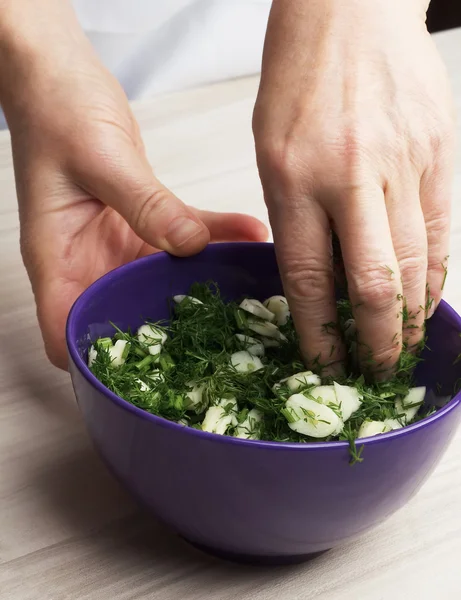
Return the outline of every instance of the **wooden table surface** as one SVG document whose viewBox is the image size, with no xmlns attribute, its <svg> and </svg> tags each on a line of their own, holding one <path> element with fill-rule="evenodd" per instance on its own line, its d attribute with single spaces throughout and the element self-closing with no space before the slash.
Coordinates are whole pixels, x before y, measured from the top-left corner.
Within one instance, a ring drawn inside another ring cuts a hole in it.
<svg viewBox="0 0 461 600">
<path fill-rule="evenodd" d="M 419 600 L 447 600 L 461 597 L 461 430 L 431 479 L 412 502 L 382 526 L 356 542 L 322 556 L 309 564 L 286 568 L 249 568 L 220 562 L 191 549 L 148 516 L 140 513 L 130 498 L 107 473 L 90 445 L 73 397 L 69 377 L 47 365 L 35 317 L 34 304 L 18 249 L 18 224 L 8 132 L 0 133 L 0 600 L 127 600 L 131 599 L 250 600 L 408 600 L 412 595 Z M 250 122 L 257 84 L 256 79 L 244 79 L 141 103 L 135 107 L 149 154 L 160 178 L 185 200 L 199 207 L 248 211 L 266 220 L 254 158 Z M 461 154 L 457 155 L 450 273 L 445 298 L 461 311 Z M 461 28 L 435 36 L 448 66 L 461 114 Z"/>
</svg>

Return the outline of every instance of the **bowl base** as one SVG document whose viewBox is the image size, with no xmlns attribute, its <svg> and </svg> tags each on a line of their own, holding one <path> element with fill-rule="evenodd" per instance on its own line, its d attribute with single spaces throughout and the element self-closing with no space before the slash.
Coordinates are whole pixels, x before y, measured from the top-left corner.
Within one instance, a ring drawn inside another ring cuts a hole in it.
<svg viewBox="0 0 461 600">
<path fill-rule="evenodd" d="M 182 538 L 189 544 L 198 550 L 219 559 L 235 563 L 253 566 L 279 566 L 300 564 L 314 559 L 329 551 L 328 550 L 312 553 L 297 555 L 250 555 L 231 552 L 219 549 L 191 541 L 186 538 Z"/>
</svg>

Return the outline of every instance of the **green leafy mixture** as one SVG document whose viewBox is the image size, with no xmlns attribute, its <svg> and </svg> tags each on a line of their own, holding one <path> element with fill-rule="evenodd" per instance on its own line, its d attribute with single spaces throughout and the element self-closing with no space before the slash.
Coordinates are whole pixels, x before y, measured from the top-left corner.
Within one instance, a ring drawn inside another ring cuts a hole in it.
<svg viewBox="0 0 461 600">
<path fill-rule="evenodd" d="M 349 376 L 322 377 L 322 365 L 316 364 L 313 372 L 305 370 L 300 353 L 297 335 L 288 308 L 278 316 L 269 310 L 273 306 L 283 309 L 283 297 L 265 303 L 267 308 L 256 301 L 226 302 L 222 299 L 217 284 L 193 285 L 188 296 L 176 297 L 170 322 L 148 323 L 134 333 L 121 331 L 114 325 L 114 337 L 98 339 L 89 352 L 89 366 L 96 377 L 110 390 L 128 402 L 150 413 L 192 428 L 244 438 L 283 442 L 349 441 L 353 463 L 363 460 L 356 446 L 357 439 L 398 428 L 425 417 L 435 409 L 422 406 L 425 388 L 413 388 L 413 370 L 419 360 L 418 356 L 403 349 L 394 377 L 386 382 L 368 382 L 364 376 L 357 373 L 354 359 L 357 343 L 350 302 L 338 301 L 339 324 L 330 324 L 333 337 L 342 336 L 346 341 L 350 355 Z"/>
</svg>

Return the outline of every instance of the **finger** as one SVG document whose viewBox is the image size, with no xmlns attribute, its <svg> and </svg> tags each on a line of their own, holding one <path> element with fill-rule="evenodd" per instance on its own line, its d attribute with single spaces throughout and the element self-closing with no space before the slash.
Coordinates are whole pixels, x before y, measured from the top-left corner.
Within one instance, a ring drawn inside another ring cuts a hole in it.
<svg viewBox="0 0 461 600">
<path fill-rule="evenodd" d="M 241 214 L 233 213 L 222 213 L 192 209 L 193 211 L 206 226 L 210 232 L 211 241 L 215 242 L 230 241 L 249 241 L 262 242 L 267 241 L 268 235 L 268 229 L 262 222 L 253 217 Z"/>
<path fill-rule="evenodd" d="M 448 268 L 452 187 L 453 170 L 451 156 L 446 156 L 434 168 L 426 172 L 422 177 L 420 190 L 421 204 L 426 226 L 428 249 L 427 293 L 426 302 L 427 318 L 431 317 L 441 300 L 446 279 Z"/>
<path fill-rule="evenodd" d="M 329 220 L 322 208 L 314 201 L 304 200 L 300 203 L 276 203 L 269 209 L 278 262 L 285 291 L 300 340 L 301 351 L 308 365 L 325 373 L 333 373 L 341 370 L 341 363 L 345 357 L 344 349 L 337 325 L 337 319 L 332 258 L 331 235 Z"/>
<path fill-rule="evenodd" d="M 348 197 L 333 205 L 333 216 L 340 241 L 348 284 L 348 289 L 356 322 L 359 345 L 359 355 L 363 371 L 373 373 L 382 377 L 394 366 L 399 357 L 401 349 L 402 317 L 402 288 L 398 263 L 393 246 L 383 191 L 379 187 L 371 186 L 367 189 L 363 188 L 353 190 Z"/>
<path fill-rule="evenodd" d="M 191 209 L 199 217 L 210 231 L 211 242 L 241 242 L 246 241 L 263 242 L 267 240 L 268 234 L 267 227 L 257 219 L 246 215 L 229 213 L 217 213 L 208 211 L 204 211 L 193 208 Z M 138 253 L 138 257 L 149 255 L 159 251 L 147 244 L 143 244 Z"/>
<path fill-rule="evenodd" d="M 409 348 L 415 348 L 422 341 L 424 334 L 427 266 L 427 243 L 426 228 L 419 197 L 419 175 L 415 174 L 414 180 L 394 185 L 386 192 L 386 203 L 393 244 L 399 266 L 403 292 L 403 340 Z"/>
<path fill-rule="evenodd" d="M 108 154 L 86 157 L 77 167 L 80 185 L 100 201 L 116 210 L 128 223 L 138 236 L 147 244 L 179 256 L 185 256 L 198 252 L 204 248 L 210 239 L 209 231 L 197 214 L 183 203 L 154 177 L 152 170 L 146 159 L 130 145 L 117 142 L 118 153 Z"/>
</svg>

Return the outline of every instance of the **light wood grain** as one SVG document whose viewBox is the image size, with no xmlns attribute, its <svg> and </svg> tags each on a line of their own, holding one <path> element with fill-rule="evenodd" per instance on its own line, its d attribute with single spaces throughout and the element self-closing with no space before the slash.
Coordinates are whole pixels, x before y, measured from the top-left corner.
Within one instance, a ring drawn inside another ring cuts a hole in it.
<svg viewBox="0 0 461 600">
<path fill-rule="evenodd" d="M 288 568 L 254 569 L 222 563 L 192 550 L 151 518 L 138 512 L 131 500 L 108 475 L 90 446 L 74 401 L 68 376 L 47 365 L 35 319 L 33 300 L 19 254 L 17 213 L 8 134 L 0 132 L 0 600 L 113 600 L 150 599 L 231 600 L 406 600 L 413 596 L 419 600 L 452 600 L 461 598 L 461 431 L 440 466 L 416 498 L 404 509 L 377 530 L 343 548 L 327 554 L 309 564 Z M 258 81 L 247 79 L 149 101 L 135 106 L 150 158 L 159 177 L 185 200 L 199 207 L 248 211 L 267 221 L 255 165 L 250 119 Z M 450 274 L 445 296 L 459 311 L 461 307 L 461 156 L 457 156 Z M 436 35 L 452 78 L 459 110 L 461 106 L 461 29 Z"/>
</svg>

